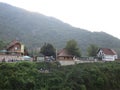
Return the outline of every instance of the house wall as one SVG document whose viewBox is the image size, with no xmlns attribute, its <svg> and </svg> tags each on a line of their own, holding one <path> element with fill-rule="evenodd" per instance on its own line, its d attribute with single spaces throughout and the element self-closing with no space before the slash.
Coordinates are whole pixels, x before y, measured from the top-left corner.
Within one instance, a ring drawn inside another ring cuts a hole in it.
<svg viewBox="0 0 120 90">
<path fill-rule="evenodd" d="M 101 61 L 103 59 L 104 55 L 104 54 L 101 49 L 97 54 L 97 56 Z"/>
<path fill-rule="evenodd" d="M 101 59 L 104 61 L 114 61 L 115 59 L 114 55 L 106 55 Z"/>
<path fill-rule="evenodd" d="M 58 57 L 58 60 L 73 60 L 73 57 L 67 57 L 63 56 L 65 57 Z"/>
<path fill-rule="evenodd" d="M 118 59 L 118 55 L 114 55 L 114 58 L 117 59 Z"/>
<path fill-rule="evenodd" d="M 101 57 L 105 55 L 103 53 L 101 49 L 97 54 L 98 57 Z"/>
</svg>

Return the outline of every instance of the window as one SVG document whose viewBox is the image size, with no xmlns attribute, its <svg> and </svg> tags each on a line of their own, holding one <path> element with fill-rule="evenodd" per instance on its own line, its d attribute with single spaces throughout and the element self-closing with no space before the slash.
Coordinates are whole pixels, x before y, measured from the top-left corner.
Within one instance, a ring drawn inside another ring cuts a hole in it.
<svg viewBox="0 0 120 90">
<path fill-rule="evenodd" d="M 15 47 L 15 50 L 19 49 L 17 48 L 19 47 Z"/>
</svg>

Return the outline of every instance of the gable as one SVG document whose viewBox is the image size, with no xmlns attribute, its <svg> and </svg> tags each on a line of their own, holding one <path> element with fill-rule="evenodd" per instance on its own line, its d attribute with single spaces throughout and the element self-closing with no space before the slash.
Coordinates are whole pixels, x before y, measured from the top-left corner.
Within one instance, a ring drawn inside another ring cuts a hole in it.
<svg viewBox="0 0 120 90">
<path fill-rule="evenodd" d="M 19 48 L 21 47 L 21 43 L 19 41 L 15 40 L 14 40 L 8 44 L 6 49 L 9 50 L 10 48 L 14 48 L 15 46 Z"/>
</svg>

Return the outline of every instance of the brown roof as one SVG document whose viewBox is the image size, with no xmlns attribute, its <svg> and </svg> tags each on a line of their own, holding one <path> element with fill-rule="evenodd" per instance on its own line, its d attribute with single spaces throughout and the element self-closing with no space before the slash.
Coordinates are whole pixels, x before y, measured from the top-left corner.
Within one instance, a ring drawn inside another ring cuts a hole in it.
<svg viewBox="0 0 120 90">
<path fill-rule="evenodd" d="M 13 40 L 13 41 L 9 43 L 11 44 L 8 44 L 7 49 L 18 43 L 21 44 L 18 40 Z"/>
<path fill-rule="evenodd" d="M 66 56 L 73 57 L 73 55 L 69 54 L 67 50 L 65 49 L 63 49 L 58 52 L 58 56 Z"/>
<path fill-rule="evenodd" d="M 104 54 L 109 55 L 116 55 L 116 53 L 113 49 L 105 48 L 101 48 L 101 50 L 102 50 Z"/>
</svg>

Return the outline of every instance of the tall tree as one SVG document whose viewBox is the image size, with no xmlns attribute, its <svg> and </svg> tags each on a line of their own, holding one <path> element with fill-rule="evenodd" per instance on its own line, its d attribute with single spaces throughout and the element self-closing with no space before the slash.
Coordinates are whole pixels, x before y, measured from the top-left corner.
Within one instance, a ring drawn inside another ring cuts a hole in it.
<svg viewBox="0 0 120 90">
<path fill-rule="evenodd" d="M 88 56 L 95 57 L 97 53 L 98 49 L 98 46 L 97 46 L 93 44 L 91 44 L 87 49 Z"/>
<path fill-rule="evenodd" d="M 81 56 L 80 48 L 78 46 L 77 42 L 74 40 L 69 40 L 66 45 L 65 49 L 71 54 L 76 56 L 79 57 Z"/>
<path fill-rule="evenodd" d="M 52 44 L 46 43 L 42 46 L 40 53 L 41 53 L 46 56 L 55 56 L 55 49 Z"/>
</svg>

